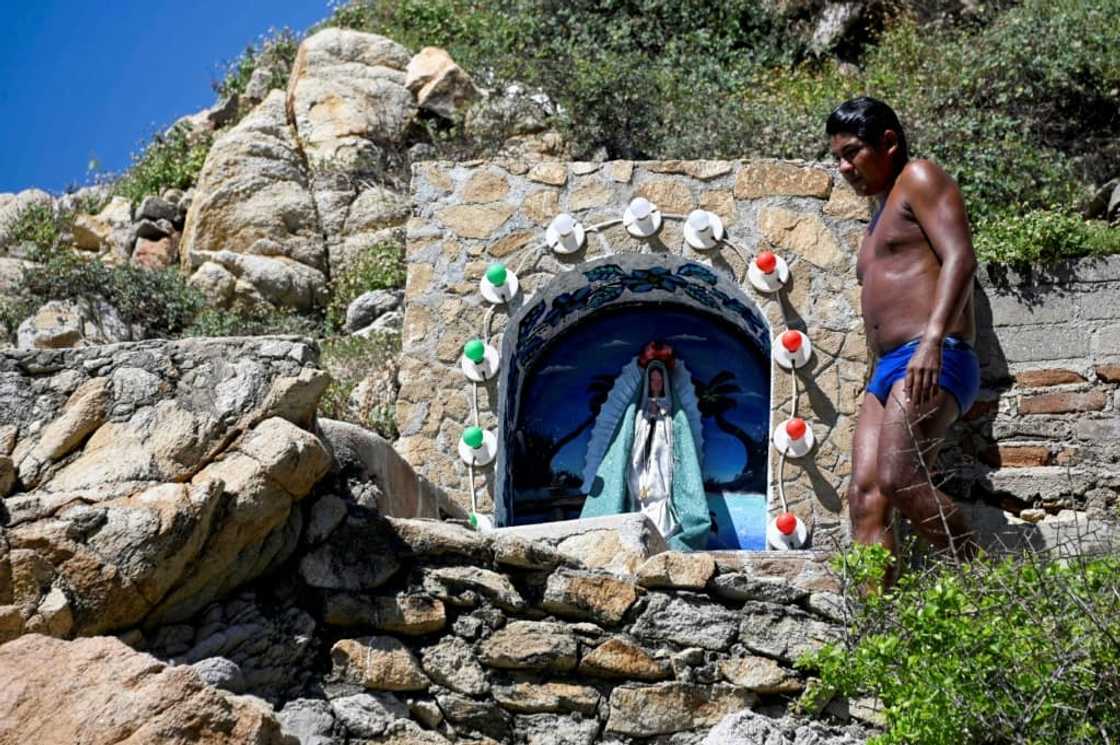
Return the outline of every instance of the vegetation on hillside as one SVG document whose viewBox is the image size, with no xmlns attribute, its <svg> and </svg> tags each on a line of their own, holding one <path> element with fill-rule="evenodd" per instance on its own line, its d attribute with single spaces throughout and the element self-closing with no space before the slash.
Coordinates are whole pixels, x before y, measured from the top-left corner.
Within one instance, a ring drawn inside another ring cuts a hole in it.
<svg viewBox="0 0 1120 745">
<path fill-rule="evenodd" d="M 893 590 L 864 596 L 845 644 L 831 645 L 799 662 L 800 667 L 818 670 L 825 688 L 847 696 L 874 695 L 884 703 L 887 731 L 872 742 L 884 745 L 919 743 L 923 745 L 1083 744 L 1118 742 L 1120 734 L 1120 553 L 1112 552 L 1064 559 L 1028 552 L 1004 559 L 982 558 L 964 566 L 937 564 L 925 571 L 905 574 Z M 879 546 L 859 547 L 835 561 L 852 588 L 879 587 L 891 557 Z"/>
<path fill-rule="evenodd" d="M 336 8 L 325 24 L 382 33 L 412 47 L 443 46 L 484 85 L 495 87 L 515 80 L 548 94 L 560 106 L 559 122 L 580 157 L 675 158 L 763 156 L 815 159 L 827 156 L 822 122 L 838 102 L 863 92 L 885 99 L 901 112 L 915 155 L 940 161 L 961 183 L 975 226 L 981 257 L 1010 262 L 1084 253 L 1120 251 L 1120 234 L 1101 225 L 1084 225 L 1068 219 L 1084 204 L 1091 188 L 1120 172 L 1120 6 L 1112 0 L 1033 0 L 987 4 L 978 13 L 931 15 L 927 6 L 902 2 L 869 3 L 860 44 L 846 49 L 847 60 L 813 53 L 795 10 L 786 16 L 750 0 L 729 0 L 716 4 L 694 0 L 495 0 L 356 0 Z M 1050 240 L 1042 249 L 1031 241 L 1037 226 L 1060 224 L 1070 230 L 1049 231 Z"/>
</svg>

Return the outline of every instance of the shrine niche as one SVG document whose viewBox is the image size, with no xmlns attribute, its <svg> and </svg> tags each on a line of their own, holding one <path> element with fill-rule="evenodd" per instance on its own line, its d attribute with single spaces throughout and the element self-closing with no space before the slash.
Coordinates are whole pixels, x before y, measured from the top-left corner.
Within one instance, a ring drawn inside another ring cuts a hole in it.
<svg viewBox="0 0 1120 745">
<path fill-rule="evenodd" d="M 711 268 L 674 257 L 624 256 L 592 262 L 558 277 L 512 318 L 502 348 L 504 393 L 499 412 L 502 448 L 496 468 L 496 522 L 500 525 L 527 524 L 621 511 L 637 497 L 641 487 L 627 488 L 626 468 L 616 465 L 607 479 L 614 495 L 602 495 L 603 476 L 595 474 L 605 458 L 627 459 L 633 450 L 611 440 L 634 436 L 635 422 L 625 422 L 627 404 L 642 393 L 642 352 L 652 348 L 653 364 L 664 370 L 662 386 L 686 424 L 673 439 L 678 454 L 659 470 L 673 472 L 668 489 L 677 486 L 677 504 L 688 503 L 703 520 L 703 535 L 697 535 L 697 520 L 684 548 L 764 548 L 765 540 L 768 433 L 770 417 L 770 339 L 766 321 L 750 299 Z M 596 511 L 587 503 L 610 499 L 615 507 Z M 687 448 L 680 448 L 681 435 L 689 440 Z"/>
</svg>

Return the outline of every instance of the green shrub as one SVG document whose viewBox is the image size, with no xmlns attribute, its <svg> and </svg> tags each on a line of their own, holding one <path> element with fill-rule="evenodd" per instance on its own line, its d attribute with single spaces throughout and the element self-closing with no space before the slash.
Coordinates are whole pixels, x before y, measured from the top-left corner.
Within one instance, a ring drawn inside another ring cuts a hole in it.
<svg viewBox="0 0 1120 745">
<path fill-rule="evenodd" d="M 174 336 L 184 329 L 203 306 L 203 296 L 186 283 L 176 268 L 154 271 L 128 266 L 110 266 L 96 259 L 85 259 L 70 249 L 62 247 L 39 250 L 31 257 L 37 262 L 24 270 L 24 280 L 20 302 L 28 304 L 22 307 L 36 307 L 48 301 L 101 297 L 118 310 L 125 321 L 142 325 L 152 336 Z"/>
<path fill-rule="evenodd" d="M 183 331 L 184 336 L 224 337 L 229 336 L 250 336 L 286 334 L 316 338 L 323 333 L 323 323 L 321 317 L 301 315 L 291 310 L 266 307 L 226 309 L 207 308 L 200 311 Z"/>
<path fill-rule="evenodd" d="M 1120 228 L 1111 228 L 1104 221 L 1086 221 L 1077 215 L 1055 210 L 1037 210 L 1019 214 L 1009 214 L 988 218 L 977 225 L 974 243 L 979 258 L 1005 264 L 1037 264 L 1074 256 L 1120 253 Z"/>
<path fill-rule="evenodd" d="M 400 334 L 387 332 L 365 338 L 357 336 L 334 337 L 321 343 L 321 365 L 331 375 L 332 381 L 320 400 L 318 412 L 325 417 L 350 422 L 372 430 L 389 440 L 395 440 L 398 435 L 395 419 L 395 402 L 379 396 L 378 387 L 396 390 L 396 380 L 381 379 L 396 375 L 395 358 L 400 349 Z M 352 395 L 362 381 L 368 379 L 374 383 L 358 401 L 351 402 Z"/>
<path fill-rule="evenodd" d="M 4 227 L 8 235 L 8 243 L 13 246 L 25 243 L 30 243 L 44 249 L 54 246 L 60 236 L 60 219 L 48 205 L 32 202 L 19 211 Z"/>
<path fill-rule="evenodd" d="M 177 125 L 165 134 L 157 135 L 141 153 L 134 155 L 132 165 L 113 185 L 113 193 L 127 198 L 135 204 L 148 195 L 158 195 L 168 188 L 186 189 L 194 185 L 203 166 L 212 141 L 208 134 L 190 133 L 184 125 Z"/>
<path fill-rule="evenodd" d="M 347 307 L 358 297 L 366 292 L 378 289 L 392 289 L 403 288 L 407 276 L 402 247 L 398 243 L 385 242 L 376 244 L 358 258 L 347 270 L 330 281 L 330 298 L 326 311 L 326 327 L 335 333 L 344 327 Z"/>
<path fill-rule="evenodd" d="M 873 741 L 881 744 L 968 745 L 1015 743 L 1115 743 L 1120 735 L 1120 600 L 1120 553 L 1081 557 L 1062 561 L 1036 553 L 998 560 L 983 558 L 961 568 L 940 565 L 926 572 L 904 575 L 894 590 L 866 595 L 846 645 L 831 645 L 799 662 L 801 667 L 818 669 L 824 686 L 847 696 L 870 694 L 883 700 L 888 730 Z M 879 585 L 889 558 L 883 549 L 863 547 L 839 559 L 838 565 L 856 587 Z"/>
</svg>

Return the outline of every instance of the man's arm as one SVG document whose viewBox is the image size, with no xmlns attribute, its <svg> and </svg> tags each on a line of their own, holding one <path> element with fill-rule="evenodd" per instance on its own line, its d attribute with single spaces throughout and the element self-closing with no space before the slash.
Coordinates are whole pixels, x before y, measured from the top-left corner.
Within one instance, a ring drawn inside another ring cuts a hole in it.
<svg viewBox="0 0 1120 745">
<path fill-rule="evenodd" d="M 899 180 L 911 209 L 941 264 L 931 313 L 919 348 L 909 364 L 905 383 L 908 396 L 920 406 L 937 395 L 941 361 L 941 345 L 948 329 L 964 308 L 968 298 L 977 264 L 972 244 L 966 210 L 959 188 L 949 175 L 934 163 L 925 160 L 912 162 L 900 176 Z"/>
</svg>

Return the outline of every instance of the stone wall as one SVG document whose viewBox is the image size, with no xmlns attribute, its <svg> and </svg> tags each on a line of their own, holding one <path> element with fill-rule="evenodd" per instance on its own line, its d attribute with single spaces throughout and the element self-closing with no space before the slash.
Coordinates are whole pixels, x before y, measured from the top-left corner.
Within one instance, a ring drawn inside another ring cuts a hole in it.
<svg viewBox="0 0 1120 745">
<path fill-rule="evenodd" d="M 544 229 L 553 216 L 566 210 L 586 225 L 618 217 L 633 196 L 646 196 L 666 213 L 683 214 L 700 207 L 722 216 L 731 239 L 751 254 L 771 246 L 790 263 L 793 280 L 780 301 L 754 294 L 774 333 L 788 326 L 806 331 L 815 346 L 814 359 L 799 379 L 799 412 L 811 420 L 818 444 L 811 458 L 785 467 L 784 487 L 792 509 L 813 526 L 817 547 L 847 540 L 845 497 L 850 475 L 850 446 L 867 372 L 867 353 L 853 262 L 871 210 L 828 165 L 777 161 L 696 161 L 529 163 L 525 162 L 418 163 L 413 174 L 413 215 L 408 228 L 408 273 L 398 421 L 401 453 L 419 470 L 467 506 L 467 474 L 454 449 L 470 412 L 469 386 L 457 366 L 464 341 L 479 334 L 487 305 L 478 293 L 478 281 L 492 260 L 521 267 L 522 299 L 496 311 L 493 327 L 497 338 L 507 318 L 539 287 L 583 262 L 615 253 L 642 251 L 679 255 L 741 275 L 739 254 L 726 248 L 714 256 L 699 255 L 684 244 L 680 222 L 668 221 L 657 239 L 644 246 L 618 226 L 588 236 L 586 249 L 570 256 L 555 256 L 542 247 Z M 944 476 L 947 491 L 1009 510 L 984 517 L 990 528 L 1021 522 L 1017 515 L 1037 505 L 1045 512 L 1027 512 L 1025 517 L 1056 519 L 1063 506 L 1099 512 L 1115 501 L 1120 475 L 1114 443 L 1119 426 L 1115 366 L 1120 359 L 1120 258 L 1070 261 L 1042 276 L 1026 277 L 984 266 L 977 282 L 980 355 L 985 389 L 979 404 L 951 434 Z M 776 368 L 772 380 L 772 408 L 789 411 L 791 377 Z M 479 388 L 483 426 L 497 428 L 497 384 Z M 493 476 L 484 471 L 476 476 L 484 510 L 492 509 Z M 772 498 L 780 471 L 772 454 L 770 491 Z"/>
<path fill-rule="evenodd" d="M 1028 520 L 1074 517 L 1068 510 L 1083 510 L 1096 517 L 1114 513 L 1120 480 L 1120 256 L 1065 261 L 1043 271 L 1026 272 L 991 266 L 981 268 L 978 279 L 978 351 L 981 357 L 983 385 L 980 400 L 959 426 L 960 477 L 954 487 L 957 494 L 998 506 Z"/>
<path fill-rule="evenodd" d="M 838 637 L 846 608 L 839 583 L 818 553 L 712 555 L 669 553 L 644 515 L 626 515 L 589 526 L 554 525 L 549 532 L 514 529 L 484 535 L 454 523 L 380 517 L 343 494 L 336 528 L 316 517 L 340 499 L 322 487 L 308 506 L 307 528 L 291 568 L 179 623 L 129 636 L 130 643 L 175 666 L 190 666 L 215 686 L 268 699 L 286 731 L 306 745 L 363 743 L 575 745 L 649 743 L 697 745 L 727 716 L 755 716 L 779 733 L 778 744 L 801 730 L 815 734 L 796 741 L 848 745 L 864 741 L 865 723 L 877 716 L 869 703 L 837 701 L 822 719 L 796 718 L 791 706 L 802 697 L 809 680 L 791 664 L 800 655 Z M 305 571 L 325 549 L 337 554 L 327 570 Z M 813 710 L 828 703 L 812 693 Z M 591 544 L 618 551 L 588 550 Z M 361 523 L 360 536 L 347 525 Z"/>
</svg>

